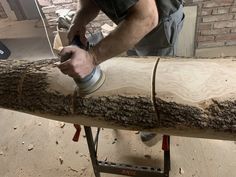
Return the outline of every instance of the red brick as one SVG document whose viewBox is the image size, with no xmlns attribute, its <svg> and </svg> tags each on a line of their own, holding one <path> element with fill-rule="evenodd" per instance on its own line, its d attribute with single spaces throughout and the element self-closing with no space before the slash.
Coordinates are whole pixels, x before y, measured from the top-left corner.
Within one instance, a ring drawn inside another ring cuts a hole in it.
<svg viewBox="0 0 236 177">
<path fill-rule="evenodd" d="M 49 6 L 52 5 L 51 0 L 38 0 L 39 5 L 45 7 L 45 6 Z"/>
<path fill-rule="evenodd" d="M 57 6 L 53 5 L 51 6 L 43 7 L 42 10 L 44 13 L 51 13 L 56 11 L 57 10 Z"/>
<path fill-rule="evenodd" d="M 201 30 L 200 33 L 202 36 L 209 35 L 224 34 L 226 34 L 230 32 L 230 28 L 221 28 L 223 29 L 219 29 L 207 30 Z"/>
<path fill-rule="evenodd" d="M 231 33 L 236 33 L 236 28 L 232 29 L 231 28 Z"/>
<path fill-rule="evenodd" d="M 234 15 L 230 14 L 225 14 L 221 15 L 216 15 L 206 16 L 202 18 L 202 21 L 205 22 L 213 22 L 220 21 L 229 20 L 233 19 Z"/>
<path fill-rule="evenodd" d="M 214 24 L 214 28 L 218 28 L 216 29 L 221 28 L 231 28 L 236 27 L 236 20 L 232 21 L 228 21 L 216 22 Z"/>
<path fill-rule="evenodd" d="M 216 0 L 212 1 L 209 1 L 204 3 L 203 6 L 203 7 L 208 8 L 216 7 L 231 6 L 233 4 L 234 0 Z"/>
<path fill-rule="evenodd" d="M 231 8 L 231 12 L 236 12 L 236 7 L 235 6 Z"/>
<path fill-rule="evenodd" d="M 199 42 L 198 44 L 198 48 L 202 48 L 215 47 L 224 46 L 225 44 L 226 43 L 222 41 L 218 42 L 212 41 L 214 42 Z"/>
<path fill-rule="evenodd" d="M 227 41 L 224 43 L 228 46 L 232 45 L 236 45 L 236 40 L 231 40 L 233 41 Z"/>
<path fill-rule="evenodd" d="M 192 0 L 193 3 L 197 2 L 201 2 L 205 0 Z"/>
<path fill-rule="evenodd" d="M 231 40 L 236 40 L 236 34 L 232 33 L 233 34 L 229 34 L 217 35 L 216 37 L 216 41 L 221 41 L 222 40 L 226 41 Z"/>
<path fill-rule="evenodd" d="M 198 36 L 197 42 L 198 40 L 198 42 L 209 41 L 213 41 L 215 37 L 213 36 Z"/>
<path fill-rule="evenodd" d="M 212 24 L 210 23 L 200 23 L 198 27 L 198 30 L 208 30 L 212 29 Z"/>
<path fill-rule="evenodd" d="M 211 15 L 212 13 L 212 9 L 203 9 L 201 12 L 202 17 L 203 16 L 207 15 Z"/>
<path fill-rule="evenodd" d="M 45 17 L 48 19 L 53 19 L 58 18 L 58 15 L 55 13 L 48 13 L 50 14 L 45 14 Z"/>
<path fill-rule="evenodd" d="M 58 4 L 66 4 L 74 2 L 71 0 L 53 0 L 53 2 L 52 0 L 53 4 L 57 5 Z"/>
<path fill-rule="evenodd" d="M 67 9 L 76 10 L 77 6 L 77 3 L 70 3 L 68 4 L 63 4 L 62 7 Z"/>
<path fill-rule="evenodd" d="M 197 31 L 196 32 L 195 34 L 196 40 L 199 35 L 200 37 L 200 31 L 199 30 Z"/>
<path fill-rule="evenodd" d="M 228 7 L 224 7 L 226 8 L 221 8 L 213 9 L 212 15 L 213 13 L 213 15 L 218 14 L 223 14 L 228 13 L 230 8 Z"/>
</svg>

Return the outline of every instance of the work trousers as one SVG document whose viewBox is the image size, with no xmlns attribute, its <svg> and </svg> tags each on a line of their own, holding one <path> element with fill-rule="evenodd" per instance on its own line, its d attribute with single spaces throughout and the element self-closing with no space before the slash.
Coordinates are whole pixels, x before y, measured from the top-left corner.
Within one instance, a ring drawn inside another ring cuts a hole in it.
<svg viewBox="0 0 236 177">
<path fill-rule="evenodd" d="M 169 16 L 161 19 L 157 27 L 155 28 L 149 33 L 136 45 L 135 45 L 134 49 L 128 51 L 127 54 L 130 56 L 134 55 L 139 56 L 175 56 L 176 54 L 177 43 L 179 34 L 183 26 L 183 24 L 185 16 L 183 12 L 183 6 L 181 5 L 177 11 Z"/>
</svg>

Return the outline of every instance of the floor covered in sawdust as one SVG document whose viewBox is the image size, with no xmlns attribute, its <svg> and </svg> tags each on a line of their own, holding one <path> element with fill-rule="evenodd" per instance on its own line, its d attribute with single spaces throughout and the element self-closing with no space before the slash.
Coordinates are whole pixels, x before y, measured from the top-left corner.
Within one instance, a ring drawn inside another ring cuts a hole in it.
<svg viewBox="0 0 236 177">
<path fill-rule="evenodd" d="M 71 141 L 75 131 L 73 125 L 49 120 L 22 113 L 0 109 L 0 177 L 51 177 L 55 176 L 60 177 L 92 177 L 94 176 L 88 152 L 87 144 L 83 133 L 78 143 Z M 171 136 L 171 159 L 172 163 L 170 177 L 236 177 L 236 146 L 235 142 L 229 141 L 214 140 L 191 138 L 177 137 Z M 99 146 L 99 151 L 98 155 L 100 160 L 104 160 L 139 165 L 149 165 L 155 167 L 163 167 L 163 154 L 161 150 L 161 141 L 155 146 L 150 148 L 142 144 L 137 132 L 106 129 L 101 131 Z M 37 27 L 38 22 L 33 21 L 19 22 L 9 22 L 0 20 L 0 39 L 12 52 L 10 59 L 21 59 L 34 60 L 52 57 L 48 45 L 42 26 Z M 102 177 L 118 177 L 117 175 L 103 174 Z"/>
</svg>

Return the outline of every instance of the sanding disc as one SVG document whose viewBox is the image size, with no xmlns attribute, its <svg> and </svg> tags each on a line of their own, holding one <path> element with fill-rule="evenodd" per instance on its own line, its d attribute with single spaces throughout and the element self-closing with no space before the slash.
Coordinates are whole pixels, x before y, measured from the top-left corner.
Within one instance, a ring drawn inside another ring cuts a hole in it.
<svg viewBox="0 0 236 177">
<path fill-rule="evenodd" d="M 94 73 L 90 79 L 85 82 L 80 82 L 78 85 L 77 83 L 78 87 L 79 95 L 82 96 L 88 95 L 94 92 L 100 88 L 103 84 L 105 81 L 105 75 L 100 68 L 101 67 L 96 67 L 96 69 Z"/>
</svg>

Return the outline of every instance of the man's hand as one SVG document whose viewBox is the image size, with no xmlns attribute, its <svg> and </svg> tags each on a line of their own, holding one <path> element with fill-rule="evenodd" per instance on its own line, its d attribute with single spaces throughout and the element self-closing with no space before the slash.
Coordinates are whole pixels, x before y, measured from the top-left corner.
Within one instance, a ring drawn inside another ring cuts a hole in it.
<svg viewBox="0 0 236 177">
<path fill-rule="evenodd" d="M 86 29 L 86 25 L 94 19 L 96 18 L 99 13 L 100 9 L 99 8 L 93 0 L 80 0 L 80 9 L 75 16 L 73 20 L 73 22 L 69 30 L 68 36 L 69 40 L 69 42 L 73 42 L 72 41 L 75 36 L 76 35 L 80 36 L 80 40 L 86 47 L 87 41 L 85 37 Z"/>
<path fill-rule="evenodd" d="M 58 65 L 58 67 L 61 71 L 63 73 L 72 77 L 79 77 L 83 78 L 89 74 L 91 73 L 95 66 L 95 62 L 93 56 L 88 52 L 76 46 L 71 46 L 73 45 L 63 48 L 59 55 L 62 56 L 66 54 L 67 53 L 72 53 L 72 57 L 68 60 Z"/>
<path fill-rule="evenodd" d="M 86 31 L 86 27 L 82 25 L 76 24 L 72 24 L 69 30 L 68 35 L 69 43 L 73 43 L 72 42 L 75 36 L 79 36 L 80 38 L 80 40 L 83 44 L 85 47 L 87 44 L 87 40 L 85 36 Z"/>
<path fill-rule="evenodd" d="M 129 8 L 128 13 L 124 20 L 120 22 L 115 30 L 113 31 L 106 37 L 93 47 L 94 54 L 96 57 L 96 62 L 100 63 L 132 48 L 142 39 L 158 25 L 159 21 L 158 5 L 156 0 L 139 0 L 135 5 Z M 158 38 L 157 41 L 158 43 Z"/>
</svg>

